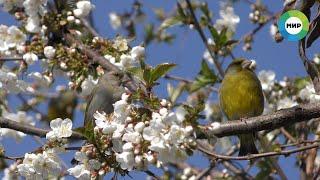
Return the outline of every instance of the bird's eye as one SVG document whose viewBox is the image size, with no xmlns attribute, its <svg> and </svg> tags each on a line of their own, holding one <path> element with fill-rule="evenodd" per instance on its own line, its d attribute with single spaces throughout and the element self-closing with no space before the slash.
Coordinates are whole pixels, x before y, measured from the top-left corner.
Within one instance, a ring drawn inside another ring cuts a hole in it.
<svg viewBox="0 0 320 180">
<path fill-rule="evenodd" d="M 255 70 L 257 65 L 256 66 L 256 61 L 254 60 L 250 60 L 251 62 L 250 67 L 249 65 L 249 69 L 254 70 Z"/>
</svg>

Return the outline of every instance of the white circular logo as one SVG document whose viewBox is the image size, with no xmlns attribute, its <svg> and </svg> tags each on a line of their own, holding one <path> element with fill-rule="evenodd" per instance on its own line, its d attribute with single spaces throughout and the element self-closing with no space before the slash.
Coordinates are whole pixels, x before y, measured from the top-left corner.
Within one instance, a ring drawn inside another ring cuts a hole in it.
<svg viewBox="0 0 320 180">
<path fill-rule="evenodd" d="M 294 35 L 300 33 L 300 32 L 302 29 L 302 22 L 299 18 L 295 17 L 291 17 L 287 19 L 285 23 L 285 28 L 288 33 Z"/>
</svg>

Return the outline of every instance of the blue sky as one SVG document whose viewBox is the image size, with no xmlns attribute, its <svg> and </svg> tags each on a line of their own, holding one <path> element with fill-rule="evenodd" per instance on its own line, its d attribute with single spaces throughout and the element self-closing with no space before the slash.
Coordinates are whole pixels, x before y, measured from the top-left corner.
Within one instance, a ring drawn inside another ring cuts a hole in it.
<svg viewBox="0 0 320 180">
<path fill-rule="evenodd" d="M 256 60 L 258 65 L 257 71 L 264 69 L 276 71 L 278 80 L 286 76 L 290 77 L 306 75 L 304 68 L 300 60 L 297 47 L 297 42 L 290 42 L 285 40 L 278 44 L 274 42 L 269 33 L 270 23 L 255 35 L 252 52 L 243 52 L 241 45 L 235 49 L 234 54 L 237 57 L 243 57 Z M 153 65 L 165 62 L 172 62 L 179 65 L 170 73 L 189 79 L 193 79 L 199 70 L 201 59 L 205 48 L 197 32 L 184 27 L 177 26 L 168 31 L 177 34 L 177 38 L 172 45 L 153 43 L 146 48 L 146 62 Z M 95 23 L 100 34 L 108 38 L 112 38 L 119 34 L 124 33 L 121 31 L 114 31 L 111 27 L 108 21 L 108 14 L 113 11 L 116 12 L 123 12 L 130 9 L 133 0 L 92 0 L 96 7 L 94 11 Z M 237 32 L 234 39 L 238 39 L 251 30 L 257 25 L 252 25 L 248 19 L 250 11 L 250 7 L 247 3 L 240 1 L 235 4 L 235 13 L 239 15 L 241 20 L 237 28 Z M 11 155 L 20 155 L 29 150 L 32 150 L 39 145 L 30 137 L 20 143 L 16 143 L 11 139 L 4 139 L 3 143 L 7 149 L 7 153 Z M 155 17 L 151 10 L 154 8 L 162 8 L 167 12 L 172 11 L 176 2 L 171 0 L 157 0 L 149 1 L 145 0 L 141 1 L 144 5 L 143 10 L 147 13 L 148 17 L 147 21 L 151 21 L 155 22 Z M 298 179 L 299 175 L 298 169 L 295 168 L 295 162 L 293 158 L 281 158 L 280 164 L 290 179 Z M 199 154 L 188 161 L 198 167 L 205 168 L 209 162 Z M 277 12 L 282 10 L 282 1 L 276 0 L 267 0 L 266 3 L 270 11 Z M 15 23 L 13 18 L 5 12 L 0 11 L 0 24 L 10 25 Z M 219 17 L 219 13 L 220 1 L 208 1 L 210 8 L 214 14 L 215 19 Z M 166 97 L 166 81 L 162 80 L 156 90 L 157 94 L 162 97 Z M 308 51 L 309 58 L 312 58 L 314 53 L 318 52 L 315 48 L 320 46 L 317 41 Z M 143 26 L 138 26 L 138 37 L 132 44 L 140 44 Z M 83 117 L 81 113 L 77 113 L 76 117 L 78 125 L 82 123 Z M 132 173 L 132 177 L 137 178 L 145 177 L 144 173 Z M 66 162 L 69 162 L 72 157 L 68 154 Z M 226 57 L 225 64 L 229 63 L 231 59 Z M 14 105 L 20 103 L 12 100 Z M 40 108 L 45 112 L 45 107 Z"/>
</svg>

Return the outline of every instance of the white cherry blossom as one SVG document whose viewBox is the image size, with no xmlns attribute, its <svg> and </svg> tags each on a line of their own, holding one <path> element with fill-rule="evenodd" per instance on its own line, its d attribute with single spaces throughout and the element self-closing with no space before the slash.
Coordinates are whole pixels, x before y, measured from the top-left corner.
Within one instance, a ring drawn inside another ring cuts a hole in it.
<svg viewBox="0 0 320 180">
<path fill-rule="evenodd" d="M 51 59 L 55 56 L 56 50 L 54 47 L 50 46 L 46 46 L 45 48 L 44 46 L 44 55 L 49 59 Z"/>
<path fill-rule="evenodd" d="M 145 48 L 141 46 L 136 46 L 132 48 L 130 53 L 132 58 L 135 60 L 139 59 L 140 58 L 145 56 Z"/>
<path fill-rule="evenodd" d="M 219 12 L 220 17 L 221 18 L 216 21 L 215 28 L 219 31 L 220 31 L 224 28 L 228 28 L 230 31 L 235 32 L 237 24 L 241 21 L 240 20 L 239 16 L 234 13 L 234 8 L 230 6 L 223 6 Z"/>
<path fill-rule="evenodd" d="M 23 55 L 23 60 L 24 60 L 30 65 L 37 61 L 38 61 L 38 56 L 35 54 L 31 52 L 29 52 Z"/>
<path fill-rule="evenodd" d="M 76 6 L 77 8 L 73 10 L 74 15 L 79 18 L 82 18 L 88 16 L 91 11 L 94 7 L 94 5 L 92 5 L 90 1 L 82 0 L 83 1 L 78 1 L 76 4 Z"/>
<path fill-rule="evenodd" d="M 58 118 L 50 121 L 50 126 L 52 130 L 51 131 L 47 133 L 46 138 L 50 140 L 53 140 L 57 138 L 66 138 L 71 136 L 72 134 L 72 122 L 71 120 L 67 118 L 63 120 L 64 119 Z"/>
<path fill-rule="evenodd" d="M 258 73 L 258 77 L 261 83 L 262 89 L 265 91 L 270 91 L 272 88 L 275 82 L 275 76 L 276 76 L 274 72 L 269 70 L 268 71 L 264 70 L 263 70 Z"/>
<path fill-rule="evenodd" d="M 120 28 L 122 23 L 121 21 L 121 17 L 116 14 L 115 12 L 111 12 L 110 14 L 109 12 L 109 18 L 111 26 L 114 30 L 116 30 Z"/>
</svg>

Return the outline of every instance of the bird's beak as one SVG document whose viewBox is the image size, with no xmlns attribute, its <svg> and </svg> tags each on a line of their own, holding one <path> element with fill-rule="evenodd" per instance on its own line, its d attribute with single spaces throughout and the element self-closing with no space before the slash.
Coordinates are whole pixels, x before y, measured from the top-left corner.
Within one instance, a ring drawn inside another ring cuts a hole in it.
<svg viewBox="0 0 320 180">
<path fill-rule="evenodd" d="M 253 71 L 254 69 L 255 71 L 256 66 L 256 62 L 253 60 L 244 60 L 241 64 L 241 65 L 243 69 L 248 69 Z"/>
</svg>

